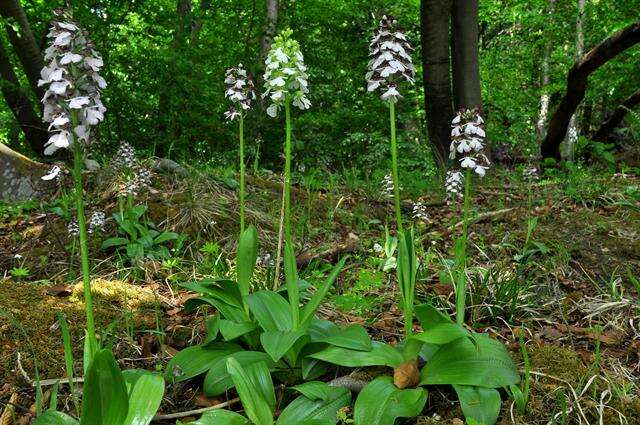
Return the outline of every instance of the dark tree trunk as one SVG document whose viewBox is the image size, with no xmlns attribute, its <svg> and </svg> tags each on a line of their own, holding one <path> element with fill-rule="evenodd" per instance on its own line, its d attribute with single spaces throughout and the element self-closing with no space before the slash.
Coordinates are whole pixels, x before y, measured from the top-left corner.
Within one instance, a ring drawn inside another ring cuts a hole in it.
<svg viewBox="0 0 640 425">
<path fill-rule="evenodd" d="M 0 41 L 0 89 L 8 105 L 15 117 L 25 135 L 26 139 L 31 147 L 37 154 L 42 155 L 44 151 L 44 145 L 49 136 L 47 131 L 40 118 L 36 113 L 29 99 L 21 88 L 3 44 Z"/>
<path fill-rule="evenodd" d="M 640 104 L 640 90 L 638 90 L 624 101 L 613 113 L 608 119 L 604 121 L 592 137 L 593 140 L 602 141 L 606 141 L 609 137 L 615 128 L 619 126 L 622 121 L 629 110 L 634 108 L 636 105 Z"/>
<path fill-rule="evenodd" d="M 478 19 L 479 0 L 453 0 L 452 33 L 453 85 L 454 98 L 456 109 L 465 108 L 479 108 L 482 112 L 482 107 L 478 47 L 479 34 Z"/>
<path fill-rule="evenodd" d="M 32 32 L 25 13 L 18 0 L 2 0 L 0 3 L 0 14 L 5 20 L 5 25 L 10 41 L 14 48 L 14 50 L 22 65 L 32 90 L 40 100 L 44 96 L 44 91 L 42 87 L 38 87 L 37 83 L 40 77 L 40 72 L 44 66 L 44 60 L 39 47 Z M 18 28 L 19 34 L 15 31 L 14 26 Z"/>
<path fill-rule="evenodd" d="M 605 40 L 585 54 L 572 68 L 568 73 L 566 93 L 551 119 L 546 137 L 541 146 L 541 154 L 543 158 L 552 158 L 561 161 L 560 145 L 566 134 L 571 117 L 584 97 L 586 92 L 588 77 L 607 62 L 625 50 L 640 42 L 640 21 L 623 29 Z"/>
<path fill-rule="evenodd" d="M 450 21 L 452 5 L 452 0 L 421 0 L 421 35 L 424 90 L 425 90 L 425 109 L 431 146 L 436 160 L 441 168 L 446 166 L 449 149 L 451 128 L 450 124 L 453 117 L 453 107 L 450 71 Z"/>
</svg>

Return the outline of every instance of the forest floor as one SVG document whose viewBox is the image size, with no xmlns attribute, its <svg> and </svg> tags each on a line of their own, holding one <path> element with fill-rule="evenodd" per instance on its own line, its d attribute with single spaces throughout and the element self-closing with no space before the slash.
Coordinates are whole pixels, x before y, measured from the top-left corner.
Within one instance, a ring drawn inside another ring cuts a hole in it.
<svg viewBox="0 0 640 425">
<path fill-rule="evenodd" d="M 523 371 L 522 340 L 531 363 L 531 392 L 528 414 L 519 415 L 509 401 L 504 402 L 500 423 L 536 424 L 563 423 L 640 424 L 640 179 L 632 174 L 557 173 L 532 184 L 508 176 L 514 173 L 497 172 L 474 191 L 475 222 L 471 225 L 470 281 L 467 325 L 504 342 Z M 202 277 L 232 275 L 237 229 L 237 191 L 233 180 L 209 174 L 186 177 L 162 176 L 147 199 L 149 217 L 159 228 L 186 234 L 183 244 L 162 261 L 146 261 L 133 267 L 110 251 L 102 251 L 98 239 L 91 246 L 92 273 L 101 343 L 111 345 L 122 366 L 161 370 L 173 353 L 202 339 L 204 312 L 186 313 L 181 308 L 191 294 L 177 284 Z M 0 207 L 0 315 L 0 412 L 12 396 L 18 407 L 16 417 L 28 417 L 33 404 L 34 359 L 42 380 L 65 376 L 62 340 L 57 315 L 64 312 L 70 324 L 76 359 L 81 358 L 84 316 L 77 262 L 70 266 L 67 222 L 50 211 L 60 203 L 55 201 Z M 389 269 L 385 248 L 385 224 L 393 215 L 393 205 L 372 185 L 330 184 L 301 180 L 293 192 L 295 232 L 301 277 L 311 281 L 327 272 L 328 264 L 349 253 L 350 258 L 321 314 L 340 323 L 364 323 L 375 337 L 392 343 L 402 335 L 401 313 L 396 305 L 395 271 Z M 453 288 L 450 273 L 454 236 L 459 233 L 461 216 L 456 206 L 446 204 L 440 191 L 421 195 L 431 218 L 414 224 L 423 244 L 422 259 L 431 259 L 420 268 L 417 301 L 429 301 L 453 315 Z M 282 183 L 269 174 L 248 178 L 248 221 L 257 225 L 261 241 L 257 285 L 272 286 Z M 462 413 L 451 389 L 433 387 L 419 424 L 461 424 Z M 204 397 L 197 380 L 168 387 L 161 410 L 165 414 L 224 402 Z M 97 184 L 89 191 L 92 204 L 112 213 L 118 208 L 109 191 Z M 111 219 L 104 235 L 115 235 L 115 224 Z M 410 221 L 411 203 L 403 203 Z M 527 242 L 527 222 L 533 225 Z"/>
</svg>

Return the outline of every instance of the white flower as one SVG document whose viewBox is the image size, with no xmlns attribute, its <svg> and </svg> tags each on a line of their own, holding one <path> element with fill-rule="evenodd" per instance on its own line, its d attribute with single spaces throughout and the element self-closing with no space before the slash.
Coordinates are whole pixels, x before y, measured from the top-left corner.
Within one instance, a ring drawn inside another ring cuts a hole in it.
<svg viewBox="0 0 640 425">
<path fill-rule="evenodd" d="M 374 252 L 379 253 L 383 251 L 383 248 L 381 244 L 377 243 L 376 242 L 373 246 L 373 248 Z"/>
<path fill-rule="evenodd" d="M 52 135 L 45 144 L 45 152 L 44 150 L 45 155 L 51 155 L 56 151 L 61 148 L 68 148 L 71 144 L 69 140 L 70 133 L 64 130 L 59 132 Z"/>
<path fill-rule="evenodd" d="M 454 201 L 460 199 L 463 195 L 462 190 L 463 180 L 464 178 L 461 172 L 457 171 L 447 171 L 446 175 L 445 184 L 445 188 L 447 195 L 448 201 Z"/>
<path fill-rule="evenodd" d="M 59 166 L 55 165 L 54 165 L 49 172 L 49 173 L 41 177 L 42 180 L 49 181 L 58 178 L 61 172 L 61 168 Z"/>
<path fill-rule="evenodd" d="M 89 97 L 85 96 L 79 96 L 81 97 L 76 97 L 69 100 L 69 108 L 74 109 L 80 109 L 84 106 L 89 105 L 90 101 Z"/>
<path fill-rule="evenodd" d="M 482 127 L 484 122 L 477 110 L 464 109 L 459 111 L 452 121 L 452 129 L 451 133 L 452 141 L 450 145 L 450 159 L 455 159 L 457 154 L 462 154 L 463 158 L 459 161 L 462 168 L 470 168 L 481 177 L 484 177 L 490 164 L 486 156 L 483 154 L 484 146 L 485 131 Z"/>
<path fill-rule="evenodd" d="M 414 220 L 419 220 L 424 222 L 428 222 L 429 220 L 429 215 L 427 209 L 427 207 L 421 202 L 417 202 L 413 204 L 412 215 Z"/>
<path fill-rule="evenodd" d="M 95 211 L 92 215 L 89 224 L 88 229 L 88 233 L 91 234 L 97 231 L 102 231 L 104 227 L 106 220 L 106 214 L 102 211 Z"/>
<path fill-rule="evenodd" d="M 296 107 L 302 110 L 308 109 L 311 105 L 310 100 L 304 95 L 308 93 L 308 77 L 304 63 L 304 58 L 300 50 L 299 44 L 291 38 L 293 33 L 290 29 L 286 29 L 275 38 L 266 60 L 266 71 L 263 77 L 265 81 L 265 91 L 261 97 L 270 99 L 272 103 L 267 109 L 267 115 L 276 117 L 279 110 L 285 103 L 290 102 Z"/>
<path fill-rule="evenodd" d="M 383 101 L 396 102 L 401 96 L 397 88 L 397 82 L 403 80 L 413 84 L 416 71 L 409 53 L 413 50 L 402 30 L 398 28 L 395 19 L 383 16 L 379 26 L 374 32 L 374 36 L 370 44 L 370 54 L 371 58 L 368 64 L 368 70 L 366 78 L 368 84 L 367 91 L 373 91 L 381 87 L 383 93 L 381 97 Z"/>
<path fill-rule="evenodd" d="M 77 63 L 83 60 L 83 56 L 72 52 L 68 52 L 64 54 L 63 54 L 61 58 L 60 59 L 60 64 L 65 65 L 71 63 Z"/>
<path fill-rule="evenodd" d="M 225 96 L 234 104 L 224 114 L 228 121 L 232 121 L 241 116 L 241 111 L 246 111 L 250 109 L 252 101 L 256 98 L 254 84 L 252 79 L 248 75 L 242 64 L 238 64 L 236 68 L 229 68 L 226 72 L 224 81 L 226 86 Z"/>
</svg>

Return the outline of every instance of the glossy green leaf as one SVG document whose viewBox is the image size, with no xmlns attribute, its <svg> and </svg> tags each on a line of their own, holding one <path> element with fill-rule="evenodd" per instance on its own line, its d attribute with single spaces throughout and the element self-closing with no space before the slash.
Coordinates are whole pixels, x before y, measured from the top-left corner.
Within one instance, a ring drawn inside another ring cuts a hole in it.
<svg viewBox="0 0 640 425">
<path fill-rule="evenodd" d="M 231 343 L 213 342 L 208 344 L 190 347 L 180 351 L 170 360 L 166 368 L 165 379 L 169 382 L 182 382 L 205 372 L 217 361 L 229 355 L 242 350 L 241 346 Z"/>
<path fill-rule="evenodd" d="M 379 342 L 372 342 L 372 351 L 357 351 L 335 346 L 330 346 L 318 352 L 309 355 L 309 357 L 317 359 L 340 366 L 351 367 L 384 366 L 396 367 L 403 363 L 404 359 L 399 350 L 387 344 Z"/>
<path fill-rule="evenodd" d="M 355 425 L 394 425 L 396 418 L 412 418 L 418 416 L 426 404 L 427 394 L 425 390 L 421 388 L 400 390 L 393 383 L 393 379 L 388 376 L 380 376 L 365 386 L 358 396 L 354 406 L 354 419 Z"/>
<path fill-rule="evenodd" d="M 372 347 L 371 340 L 366 330 L 363 326 L 356 324 L 351 325 L 344 328 L 339 327 L 329 321 L 316 319 L 312 321 L 308 331 L 312 342 L 322 342 L 340 347 L 361 351 L 370 351 Z"/>
<path fill-rule="evenodd" d="M 121 246 L 129 244 L 129 240 L 125 238 L 119 237 L 113 237 L 104 241 L 101 246 L 101 249 L 105 250 L 106 249 L 113 247 Z"/>
<path fill-rule="evenodd" d="M 308 326 L 312 321 L 318 308 L 328 293 L 329 290 L 336 280 L 346 261 L 346 256 L 337 263 L 333 268 L 331 272 L 322 285 L 318 287 L 316 291 L 308 302 L 304 307 L 302 311 L 302 315 L 300 319 L 301 326 Z"/>
<path fill-rule="evenodd" d="M 309 338 L 304 331 L 268 331 L 262 333 L 260 336 L 261 343 L 264 349 L 271 357 L 276 362 L 280 360 L 294 345 L 297 342 L 302 338 Z"/>
<path fill-rule="evenodd" d="M 246 413 L 251 422 L 256 425 L 269 425 L 273 424 L 273 409 L 275 405 L 275 394 L 268 367 L 265 363 L 261 362 L 255 363 L 245 368 L 235 359 L 231 357 L 226 360 L 227 369 L 232 379 Z"/>
<path fill-rule="evenodd" d="M 251 422 L 240 414 L 231 411 L 219 409 L 221 410 L 213 410 L 204 413 L 198 421 L 188 423 L 191 425 L 251 425 Z"/>
<path fill-rule="evenodd" d="M 200 282 L 190 282 L 182 283 L 179 285 L 192 291 L 202 293 L 236 308 L 243 309 L 243 304 L 241 295 L 238 286 L 235 282 L 227 280 L 204 280 Z"/>
<path fill-rule="evenodd" d="M 221 358 L 212 363 L 211 367 L 207 373 L 204 380 L 203 389 L 207 396 L 216 396 L 225 392 L 234 386 L 233 382 L 226 368 L 226 358 Z M 274 362 L 269 355 L 263 352 L 253 351 L 241 351 L 228 355 L 238 361 L 242 367 L 246 367 L 252 364 L 260 362 L 264 362 L 271 372 L 285 368 L 284 364 Z"/>
<path fill-rule="evenodd" d="M 41 415 L 36 418 L 32 423 L 32 425 L 78 425 L 78 421 L 72 417 L 64 413 L 51 410 L 47 410 Z"/>
<path fill-rule="evenodd" d="M 256 229 L 252 224 L 241 235 L 238 244 L 236 260 L 237 279 L 241 296 L 245 298 L 250 292 L 251 279 L 256 265 L 258 245 L 258 237 Z"/>
<path fill-rule="evenodd" d="M 462 410 L 468 423 L 474 421 L 479 425 L 494 425 L 497 421 L 500 412 L 501 404 L 501 400 L 499 392 L 495 389 L 460 385 L 454 385 L 454 388 L 459 398 Z"/>
<path fill-rule="evenodd" d="M 501 343 L 483 335 L 474 335 L 475 344 L 468 338 L 461 338 L 443 346 L 432 356 L 421 371 L 421 384 L 432 385 L 452 384 L 478 386 L 492 388 L 507 387 L 520 381 L 517 368 L 504 347 Z"/>
<path fill-rule="evenodd" d="M 82 415 L 80 421 L 80 425 L 122 425 L 127 415 L 128 409 L 128 396 L 123 376 L 110 350 L 104 349 L 96 353 L 86 375 L 83 390 L 83 396 Z"/>
<path fill-rule="evenodd" d="M 148 425 L 151 421 L 161 404 L 164 393 L 164 380 L 162 376 L 147 372 L 138 378 L 132 388 L 129 394 L 129 408 L 128 413 L 123 425 Z"/>
<path fill-rule="evenodd" d="M 415 314 L 421 325 L 423 331 L 427 331 L 437 325 L 450 323 L 454 323 L 450 318 L 441 312 L 433 306 L 425 303 L 415 307 Z"/>
<path fill-rule="evenodd" d="M 460 338 L 469 336 L 469 332 L 461 326 L 454 323 L 440 323 L 422 332 L 411 336 L 410 338 L 423 342 L 434 344 L 443 345 Z"/>
<path fill-rule="evenodd" d="M 333 387 L 323 382 L 316 381 L 303 384 L 293 387 L 293 389 L 301 393 L 302 395 L 293 400 L 282 412 L 277 421 L 277 425 L 300 425 L 313 420 L 320 423 L 337 424 L 337 411 L 342 408 L 349 405 L 351 400 L 351 394 L 348 389 L 340 387 Z"/>
<path fill-rule="evenodd" d="M 224 319 L 220 321 L 220 325 L 219 330 L 222 336 L 226 341 L 230 341 L 255 330 L 257 327 L 255 323 L 249 321 L 240 323 L 230 320 L 226 320 Z"/>
<path fill-rule="evenodd" d="M 289 303 L 283 297 L 272 291 L 259 291 L 248 295 L 247 300 L 251 312 L 254 316 L 262 328 L 266 331 L 289 331 L 293 329 L 293 325 Z"/>
</svg>

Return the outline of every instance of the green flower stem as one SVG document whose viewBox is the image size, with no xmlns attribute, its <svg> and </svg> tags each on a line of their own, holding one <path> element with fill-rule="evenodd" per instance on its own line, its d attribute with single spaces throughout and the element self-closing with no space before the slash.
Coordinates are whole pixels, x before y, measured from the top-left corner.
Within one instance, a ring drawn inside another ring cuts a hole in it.
<svg viewBox="0 0 640 425">
<path fill-rule="evenodd" d="M 284 217 L 285 243 L 292 244 L 291 228 L 290 205 L 291 175 L 291 127 L 290 106 L 290 102 L 286 100 L 285 105 L 286 136 L 285 143 L 285 173 L 284 182 L 285 186 L 284 195 L 285 212 Z"/>
<path fill-rule="evenodd" d="M 392 169 L 392 175 L 394 186 L 394 198 L 396 214 L 397 231 L 399 234 L 402 230 L 402 222 L 400 204 L 400 194 L 399 185 L 398 168 L 397 145 L 396 134 L 395 111 L 395 104 L 392 102 L 389 103 L 390 115 L 391 143 Z"/>
<path fill-rule="evenodd" d="M 465 172 L 465 187 L 463 213 L 463 217 L 462 254 L 461 253 L 462 260 L 459 264 L 459 270 L 457 271 L 458 279 L 456 291 L 456 320 L 459 325 L 463 325 L 465 320 L 466 294 L 466 275 L 467 253 L 468 231 L 468 225 L 469 219 L 471 183 L 472 178 L 471 169 L 467 168 Z"/>
<path fill-rule="evenodd" d="M 85 304 L 86 321 L 88 344 L 91 360 L 96 352 L 98 347 L 95 332 L 95 328 L 93 312 L 93 303 L 91 289 L 88 246 L 87 228 L 85 219 L 83 195 L 83 191 L 82 170 L 84 157 L 82 147 L 72 131 L 70 133 L 73 140 L 74 164 L 73 173 L 75 193 L 77 220 L 79 228 L 80 248 L 81 264 L 83 276 L 83 289 Z M 78 125 L 78 120 L 77 111 L 71 113 L 73 128 Z"/>
<path fill-rule="evenodd" d="M 244 206 L 245 198 L 245 175 L 244 152 L 244 129 L 243 116 L 244 115 L 240 114 L 239 121 L 239 156 L 240 178 L 240 229 L 241 235 L 244 231 L 245 227 L 245 204 Z"/>
</svg>

